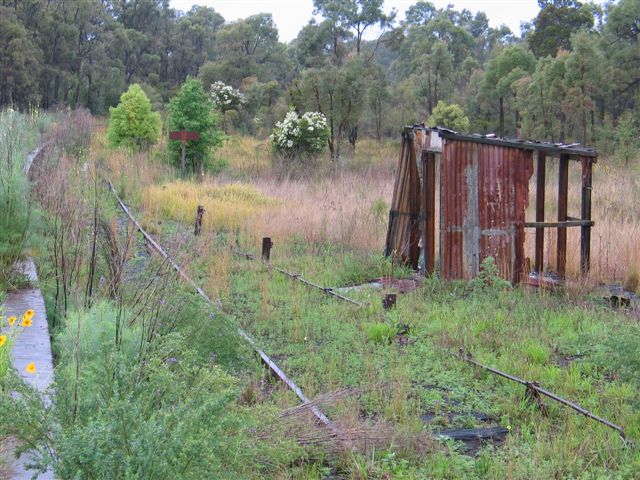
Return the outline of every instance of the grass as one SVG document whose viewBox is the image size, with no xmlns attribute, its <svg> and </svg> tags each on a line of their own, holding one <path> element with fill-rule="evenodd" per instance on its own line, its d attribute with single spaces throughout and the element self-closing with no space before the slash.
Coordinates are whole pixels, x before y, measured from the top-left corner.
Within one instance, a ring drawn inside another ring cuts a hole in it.
<svg viewBox="0 0 640 480">
<path fill-rule="evenodd" d="M 225 308 L 310 398 L 353 386 L 356 392 L 322 407 L 341 428 L 368 433 L 360 448 L 337 456 L 320 447 L 306 447 L 305 454 L 269 470 L 272 478 L 535 478 L 633 478 L 640 467 L 639 452 L 625 448 L 615 432 L 550 401 L 548 418 L 525 399 L 523 387 L 480 370 L 448 354 L 462 349 L 480 362 L 533 381 L 626 428 L 630 439 L 640 440 L 639 383 L 631 368 L 623 369 L 625 358 L 634 366 L 634 319 L 578 292 L 534 292 L 526 290 L 427 279 L 420 289 L 399 297 L 396 308 L 386 312 L 380 303 L 385 291 L 369 289 L 352 290 L 348 294 L 366 305 L 363 309 L 338 301 L 268 269 L 259 261 L 251 262 L 230 254 L 236 239 L 243 249 L 257 252 L 263 235 L 273 238 L 272 262 L 299 273 L 315 283 L 333 287 L 360 283 L 384 276 L 408 274 L 381 256 L 397 151 L 370 141 L 338 167 L 321 159 L 317 174 L 284 178 L 272 169 L 263 153 L 250 158 L 259 141 L 242 137 L 228 142 L 221 154 L 231 165 L 224 175 L 197 183 L 176 181 L 153 152 L 133 158 L 119 151 L 105 158 L 131 203 L 141 211 L 163 245 L 167 245 L 211 296 L 221 297 Z M 258 364 L 246 366 L 247 356 L 229 356 L 224 366 L 237 374 L 241 387 L 236 403 L 258 409 L 281 410 L 298 404 L 296 397 L 282 385 L 272 383 Z M 476 456 L 466 456 L 459 445 L 433 438 L 440 429 L 490 426 L 502 425 L 510 431 L 503 446 L 484 446 Z M 194 329 L 185 341 L 205 355 L 229 342 L 219 336 L 227 326 L 212 322 L 201 313 L 181 312 L 204 330 Z M 620 227 L 624 208 L 637 209 L 620 193 L 616 211 L 610 211 L 609 229 Z M 191 232 L 197 204 L 205 204 L 205 234 L 194 239 Z M 596 177 L 594 192 L 614 187 L 614 180 L 600 180 Z M 490 422 L 479 421 L 473 413 L 489 414 Z M 617 357 L 611 354 L 616 345 L 626 345 Z M 598 210 L 596 222 L 604 221 L 604 210 Z M 638 226 L 628 218 L 628 233 Z M 425 414 L 438 419 L 425 423 Z M 627 240 L 631 252 L 636 239 Z M 621 182 L 630 192 L 636 187 Z M 100 152 L 99 140 L 91 147 Z"/>
<path fill-rule="evenodd" d="M 212 184 L 208 182 L 196 184 L 189 182 L 178 181 L 159 185 L 151 185 L 144 189 L 142 195 L 142 205 L 146 212 L 154 219 L 169 219 L 187 224 L 193 223 L 195 219 L 195 213 L 199 205 L 204 206 L 203 228 L 208 232 L 221 230 L 233 231 L 245 225 L 247 221 L 269 207 L 276 208 L 280 205 L 275 200 L 266 196 L 252 186 L 238 183 L 219 185 Z"/>
</svg>

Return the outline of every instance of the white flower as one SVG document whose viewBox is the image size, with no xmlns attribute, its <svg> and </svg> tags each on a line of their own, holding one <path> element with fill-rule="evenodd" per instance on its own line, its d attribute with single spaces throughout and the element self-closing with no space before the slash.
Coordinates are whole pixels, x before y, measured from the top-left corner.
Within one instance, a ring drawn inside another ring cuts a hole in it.
<svg viewBox="0 0 640 480">
<path fill-rule="evenodd" d="M 287 146 L 288 148 L 292 148 L 293 146 L 293 142 L 292 140 L 288 140 L 287 142 Z"/>
</svg>

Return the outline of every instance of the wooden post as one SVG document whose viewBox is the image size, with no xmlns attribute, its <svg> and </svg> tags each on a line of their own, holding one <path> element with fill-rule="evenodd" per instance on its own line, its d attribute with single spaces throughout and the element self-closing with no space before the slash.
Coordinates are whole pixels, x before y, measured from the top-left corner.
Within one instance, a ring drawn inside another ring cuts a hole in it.
<svg viewBox="0 0 640 480">
<path fill-rule="evenodd" d="M 202 205 L 198 205 L 197 210 L 195 224 L 194 235 L 196 236 L 200 235 L 202 226 L 202 221 L 205 210 L 203 206 Z"/>
<path fill-rule="evenodd" d="M 568 198 L 568 184 L 569 156 L 566 154 L 561 154 L 559 164 L 559 176 L 558 199 L 558 221 L 563 222 L 567 220 Z M 564 278 L 566 274 L 566 261 L 567 239 L 567 231 L 566 227 L 559 227 L 557 231 L 557 272 L 560 277 Z"/>
<path fill-rule="evenodd" d="M 183 178 L 185 176 L 186 164 L 186 140 L 182 140 L 181 145 L 181 174 Z"/>
<path fill-rule="evenodd" d="M 546 152 L 539 151 L 537 159 L 537 173 L 536 196 L 536 222 L 544 222 L 545 208 L 545 191 L 546 169 Z M 544 267 L 544 228 L 536 228 L 535 237 L 535 271 L 540 275 L 542 274 Z"/>
<path fill-rule="evenodd" d="M 170 132 L 169 135 L 170 140 L 177 140 L 181 141 L 181 174 L 184 178 L 186 169 L 186 141 L 197 141 L 200 137 L 199 132 L 193 131 L 188 131 L 184 130 Z"/>
<path fill-rule="evenodd" d="M 423 237 L 422 239 L 424 251 L 424 269 L 425 275 L 432 275 L 435 270 L 435 200 L 436 178 L 435 172 L 436 166 L 436 157 L 434 152 L 423 152 L 422 158 L 424 193 L 424 214 Z"/>
<path fill-rule="evenodd" d="M 408 203 L 409 209 L 409 232 L 408 259 L 413 271 L 418 269 L 420 253 L 420 246 L 419 246 L 421 234 L 420 223 L 420 184 L 419 173 L 416 156 L 415 135 L 413 132 L 410 136 L 409 151 L 409 167 L 412 174 L 409 178 L 409 199 Z"/>
<path fill-rule="evenodd" d="M 270 258 L 270 251 L 273 245 L 273 244 L 270 237 L 263 237 L 262 244 L 262 260 L 266 262 L 269 262 Z"/>
<path fill-rule="evenodd" d="M 592 181 L 592 159 L 584 157 L 582 159 L 582 188 L 581 219 L 584 221 L 591 221 L 591 203 Z M 591 224 L 581 226 L 581 271 L 582 275 L 586 275 L 590 269 L 590 252 L 591 230 Z"/>
<path fill-rule="evenodd" d="M 397 294 L 386 294 L 382 301 L 384 310 L 389 310 L 394 307 L 395 307 L 397 298 Z"/>
</svg>

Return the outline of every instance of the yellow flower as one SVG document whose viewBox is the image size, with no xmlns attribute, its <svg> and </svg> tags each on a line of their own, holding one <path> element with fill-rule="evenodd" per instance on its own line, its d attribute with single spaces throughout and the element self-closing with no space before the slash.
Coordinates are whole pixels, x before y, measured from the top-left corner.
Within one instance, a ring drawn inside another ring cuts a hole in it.
<svg viewBox="0 0 640 480">
<path fill-rule="evenodd" d="M 26 372 L 30 374 L 35 374 L 36 372 L 36 367 L 34 362 L 29 362 L 31 363 L 28 363 L 25 369 Z"/>
<path fill-rule="evenodd" d="M 2 347 L 7 341 L 7 336 L 5 335 L 0 335 L 0 347 Z"/>
<path fill-rule="evenodd" d="M 30 327 L 32 324 L 32 320 L 31 318 L 23 317 L 22 321 L 20 325 L 23 327 Z"/>
<path fill-rule="evenodd" d="M 34 314 L 35 316 L 35 311 L 32 309 L 30 309 L 24 312 L 26 313 L 23 314 L 23 318 L 33 318 Z"/>
<path fill-rule="evenodd" d="M 15 323 L 17 319 L 17 317 L 16 316 L 12 316 L 8 318 L 8 324 L 11 326 L 13 326 Z"/>
</svg>

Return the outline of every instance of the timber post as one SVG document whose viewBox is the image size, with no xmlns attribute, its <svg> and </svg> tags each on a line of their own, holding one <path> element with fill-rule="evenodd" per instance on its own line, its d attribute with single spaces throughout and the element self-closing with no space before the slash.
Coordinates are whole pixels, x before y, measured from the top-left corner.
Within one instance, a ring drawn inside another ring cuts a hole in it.
<svg viewBox="0 0 640 480">
<path fill-rule="evenodd" d="M 273 242 L 272 242 L 270 237 L 263 237 L 262 242 L 262 260 L 267 263 L 269 262 L 270 258 L 270 252 L 273 245 Z"/>
<path fill-rule="evenodd" d="M 204 207 L 202 205 L 198 205 L 196 215 L 194 234 L 194 236 L 196 236 L 200 235 L 202 226 L 203 214 L 204 216 L 205 211 Z"/>
</svg>

